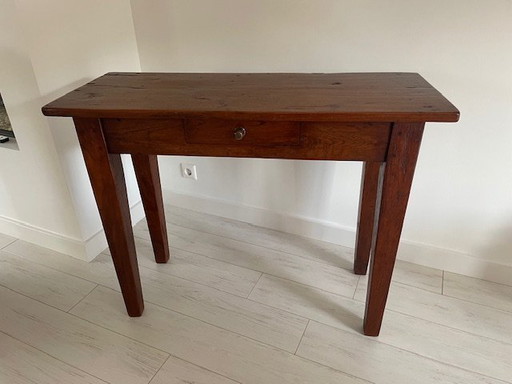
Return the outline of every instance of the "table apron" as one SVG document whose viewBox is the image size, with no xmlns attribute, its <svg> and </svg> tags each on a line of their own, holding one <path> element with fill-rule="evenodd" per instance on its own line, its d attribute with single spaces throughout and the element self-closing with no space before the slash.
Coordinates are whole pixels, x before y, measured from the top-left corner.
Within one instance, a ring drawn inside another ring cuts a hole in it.
<svg viewBox="0 0 512 384">
<path fill-rule="evenodd" d="M 228 157 L 273 158 L 317 160 L 370 161 L 385 161 L 388 147 L 392 123 L 316 122 L 292 122 L 290 126 L 276 126 L 276 134 L 285 135 L 285 141 L 281 137 L 278 141 L 272 136 L 274 131 L 264 122 L 246 122 L 226 121 L 226 125 L 214 120 L 210 126 L 206 123 L 200 125 L 201 132 L 197 132 L 198 125 L 186 119 L 101 119 L 101 124 L 108 151 L 112 153 L 201 156 Z M 246 139 L 239 140 L 226 136 L 226 130 L 245 123 L 250 129 Z M 260 138 L 268 134 L 268 143 Z M 257 139 L 252 141 L 250 135 L 254 132 Z M 200 143 L 189 138 L 201 137 Z M 193 136 L 188 130 L 194 127 Z M 287 140 L 288 136 L 297 134 L 297 138 L 294 136 Z"/>
</svg>

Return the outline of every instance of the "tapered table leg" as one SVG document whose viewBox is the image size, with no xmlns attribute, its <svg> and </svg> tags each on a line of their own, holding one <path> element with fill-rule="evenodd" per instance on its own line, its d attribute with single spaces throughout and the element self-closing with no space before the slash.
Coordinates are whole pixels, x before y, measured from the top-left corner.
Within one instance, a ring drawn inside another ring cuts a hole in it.
<svg viewBox="0 0 512 384">
<path fill-rule="evenodd" d="M 109 154 L 105 142 L 100 121 L 96 119 L 75 118 L 74 122 L 92 186 L 117 275 L 128 314 L 133 317 L 140 316 L 144 309 L 144 305 L 132 229 L 124 174 L 120 154 Z"/>
<path fill-rule="evenodd" d="M 356 237 L 356 244 L 354 256 L 354 273 L 360 275 L 366 274 L 371 251 L 376 233 L 375 229 L 380 200 L 380 195 L 384 164 L 379 162 L 365 162 L 363 165 L 358 220 L 358 227 Z"/>
<path fill-rule="evenodd" d="M 151 239 L 155 257 L 156 263 L 166 263 L 170 257 L 164 210 L 162 194 L 157 159 L 157 155 L 149 155 L 133 154 L 132 159 L 143 203 Z"/>
<path fill-rule="evenodd" d="M 393 125 L 381 190 L 381 200 L 379 212 L 377 235 L 371 259 L 364 324 L 364 334 L 370 336 L 377 336 L 380 331 L 393 270 L 414 172 L 422 136 L 424 123 L 402 123 Z"/>
</svg>

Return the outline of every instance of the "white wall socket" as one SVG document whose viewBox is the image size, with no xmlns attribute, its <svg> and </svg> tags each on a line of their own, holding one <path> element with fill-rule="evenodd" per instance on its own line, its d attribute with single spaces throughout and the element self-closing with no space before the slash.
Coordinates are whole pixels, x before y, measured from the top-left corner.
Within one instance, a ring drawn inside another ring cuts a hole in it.
<svg viewBox="0 0 512 384">
<path fill-rule="evenodd" d="M 181 163 L 181 169 L 182 177 L 196 180 L 198 179 L 196 165 L 187 163 Z"/>
</svg>

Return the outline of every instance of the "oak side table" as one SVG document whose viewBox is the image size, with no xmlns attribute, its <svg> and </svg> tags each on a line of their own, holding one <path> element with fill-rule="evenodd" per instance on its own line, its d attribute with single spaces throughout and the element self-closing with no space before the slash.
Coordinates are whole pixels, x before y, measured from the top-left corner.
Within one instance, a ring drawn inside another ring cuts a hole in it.
<svg viewBox="0 0 512 384">
<path fill-rule="evenodd" d="M 157 155 L 178 155 L 349 161 L 364 161 L 354 267 L 355 274 L 365 274 L 370 260 L 370 274 L 364 321 L 364 334 L 372 336 L 379 335 L 416 162 L 425 122 L 457 122 L 460 112 L 417 73 L 284 74 L 138 73 L 109 73 L 48 104 L 42 108 L 44 115 L 72 117 L 74 122 L 127 310 L 129 316 L 142 316 L 144 306 L 124 177 L 120 154 L 131 154 L 149 228 L 156 261 L 164 264 L 170 259 L 157 159 Z"/>
</svg>

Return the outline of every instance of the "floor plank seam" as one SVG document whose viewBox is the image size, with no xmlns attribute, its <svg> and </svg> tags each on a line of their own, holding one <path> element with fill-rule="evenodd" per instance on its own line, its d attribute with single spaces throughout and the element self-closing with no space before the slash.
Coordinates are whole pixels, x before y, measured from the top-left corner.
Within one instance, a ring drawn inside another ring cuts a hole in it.
<svg viewBox="0 0 512 384">
<path fill-rule="evenodd" d="M 330 369 L 343 374 L 360 379 L 360 377 L 354 375 L 340 370 L 319 362 L 297 355 L 292 354 L 291 352 L 283 349 L 249 337 L 220 327 L 206 322 L 202 320 L 193 317 L 159 305 L 158 304 L 150 303 L 161 308 L 201 322 L 230 333 L 232 333 L 256 343 L 263 345 L 267 347 L 287 354 L 291 356 L 295 356 L 299 358 Z M 87 322 L 95 326 L 116 334 L 123 337 L 161 352 L 165 354 L 174 356 L 168 351 L 159 348 L 144 342 L 118 332 L 112 329 L 95 323 L 72 313 L 67 313 L 76 318 Z M 120 292 L 114 290 L 109 287 L 103 286 L 102 287 L 113 291 L 120 295 Z M 176 357 L 182 360 L 189 362 L 189 361 L 179 357 Z M 200 365 L 190 362 L 192 364 L 201 367 Z M 214 371 L 211 372 L 224 376 Z M 226 376 L 226 378 L 232 379 Z"/>
<path fill-rule="evenodd" d="M 260 248 L 273 251 L 274 252 L 279 252 L 305 260 L 324 265 L 345 270 L 351 272 L 351 268 L 345 268 L 338 265 L 335 265 L 328 263 L 323 262 L 313 258 L 309 258 L 304 256 L 272 248 L 263 246 L 258 244 L 251 243 L 227 237 L 220 235 L 202 231 L 193 228 L 185 227 L 179 225 L 173 224 L 174 225 L 186 229 L 207 234 L 213 236 L 219 237 L 240 243 L 251 245 Z M 144 240 L 148 241 L 148 238 L 141 237 L 134 233 L 134 237 Z M 179 249 L 190 252 L 190 251 L 176 247 L 173 248 Z M 169 232 L 168 235 L 173 235 L 172 232 Z M 203 255 L 207 257 L 209 256 Z"/>
<path fill-rule="evenodd" d="M 412 318 L 417 319 L 449 329 L 464 333 L 470 335 L 487 339 L 492 341 L 501 343 L 507 345 L 512 345 L 512 343 L 507 342 L 502 340 L 495 339 L 487 336 L 478 334 L 471 332 L 458 328 L 426 319 L 406 313 L 391 309 L 386 308 L 386 311 L 394 312 L 395 313 Z M 308 325 L 310 320 L 333 328 L 341 330 L 346 332 L 344 329 L 334 325 L 331 323 L 326 323 L 322 321 L 315 319 L 309 318 L 296 312 L 294 312 L 271 305 L 272 304 L 264 303 L 271 307 L 288 313 L 296 316 L 300 316 L 307 319 L 308 319 Z M 248 298 L 248 300 L 253 301 L 257 303 L 264 304 L 254 299 Z M 358 304 L 365 304 L 361 301 L 355 300 Z M 384 344 L 393 346 L 390 344 L 384 343 L 377 339 L 375 340 Z M 337 295 L 343 298 L 347 298 L 345 296 Z M 362 329 L 358 331 L 362 333 Z M 361 321 L 363 320 L 361 317 Z"/>
<path fill-rule="evenodd" d="M 353 297 L 334 292 L 330 291 L 307 284 L 286 278 L 281 276 L 277 276 L 270 273 L 264 272 L 261 274 L 281 280 L 284 280 L 293 284 L 301 285 L 301 286 L 315 290 L 318 290 L 329 294 L 338 296 L 345 299 L 353 299 Z M 357 291 L 357 283 L 355 286 Z M 355 301 L 359 302 L 358 300 Z"/>
<path fill-rule="evenodd" d="M 219 259 L 214 258 L 207 255 L 204 255 L 196 252 L 192 252 L 188 250 L 180 248 L 174 246 L 170 248 L 172 249 L 172 248 L 187 252 L 194 253 L 194 254 L 209 258 L 213 260 L 220 261 L 233 265 L 238 267 L 247 269 L 280 279 L 286 280 L 294 283 L 299 284 L 316 289 L 318 289 L 329 293 L 334 294 L 348 298 L 352 298 L 349 296 L 341 295 L 340 293 L 332 292 L 333 291 L 328 291 L 324 289 L 313 286 L 292 280 L 289 279 L 285 277 L 275 275 L 268 272 L 266 272 L 250 268 L 247 267 L 242 265 L 236 264 Z M 216 288 L 211 287 L 211 288 L 216 289 Z"/>
<path fill-rule="evenodd" d="M 512 310 L 505 309 L 496 307 L 497 306 L 492 306 L 473 301 L 463 298 L 458 297 L 448 294 L 444 294 L 443 296 L 463 302 L 480 306 L 489 309 L 495 310 L 504 313 L 511 314 L 512 316 Z"/>
<path fill-rule="evenodd" d="M 496 342 L 508 345 L 512 345 L 512 342 L 507 342 L 500 339 L 495 339 L 491 337 L 488 336 L 475 333 L 448 325 L 440 323 L 430 320 L 419 317 L 403 312 L 398 311 L 393 309 L 386 309 L 386 311 L 389 311 L 403 315 L 414 318 L 434 324 L 453 330 L 460 332 L 462 332 L 470 335 L 487 339 Z"/>
<path fill-rule="evenodd" d="M 234 239 L 234 238 L 218 234 L 218 233 L 209 232 L 195 228 L 190 227 L 170 222 L 166 222 L 167 224 L 181 227 L 182 228 L 188 229 L 227 239 L 244 243 L 275 251 L 299 257 L 304 259 L 317 261 L 311 258 L 310 258 L 287 251 L 283 250 L 279 250 L 271 247 L 262 245 L 257 243 L 250 242 L 243 240 Z M 304 236 L 294 235 L 302 239 L 317 241 L 320 242 L 325 242 L 337 246 L 347 248 L 346 252 L 354 252 L 354 249 L 340 244 L 332 243 L 322 240 L 310 238 Z M 344 269 L 349 270 L 348 268 L 344 268 L 334 264 L 321 261 L 316 262 L 323 264 L 335 267 Z M 290 233 L 273 229 L 271 230 L 276 231 L 282 233 L 286 235 L 291 235 Z M 264 226 L 259 228 L 265 228 Z"/>
<path fill-rule="evenodd" d="M 1 283 L 0 282 L 0 287 L 2 287 L 21 296 L 22 296 L 31 300 L 33 300 L 39 303 L 49 307 L 60 311 L 64 313 L 68 313 L 66 312 L 68 311 L 61 308 L 56 307 L 50 304 L 35 298 L 27 295 L 23 293 L 9 287 Z"/>
<path fill-rule="evenodd" d="M 392 348 L 408 353 L 412 354 L 419 357 L 419 358 L 424 359 L 438 363 L 444 366 L 450 367 L 481 376 L 487 378 L 506 384 L 510 384 L 512 382 L 507 381 L 485 374 L 471 370 L 467 368 L 456 365 L 445 363 L 447 362 L 440 361 L 427 356 L 422 355 L 413 351 L 405 349 L 377 340 L 374 341 Z M 347 332 L 346 330 L 340 330 L 343 332 Z M 303 358 L 305 358 L 300 355 L 296 355 Z M 365 380 L 369 380 L 359 377 L 357 377 Z M 312 360 L 320 364 L 318 361 Z M 335 369 L 335 368 L 329 366 L 330 368 Z M 327 325 L 322 323 L 320 324 Z M 353 376 L 356 377 L 358 376 Z"/>
<path fill-rule="evenodd" d="M 17 341 L 45 355 L 48 356 L 53 359 L 56 360 L 65 365 L 71 367 L 75 369 L 99 380 L 105 383 L 106 384 L 111 384 L 111 383 L 86 371 L 60 359 L 48 353 L 47 352 L 25 342 L 12 335 L 11 335 L 3 330 L 0 329 L 0 332 Z"/>
<path fill-rule="evenodd" d="M 439 363 L 446 366 L 452 367 L 463 370 L 467 372 L 473 373 L 505 383 L 510 384 L 511 382 L 492 376 L 466 368 L 461 366 L 448 363 L 422 354 L 417 352 L 400 347 L 394 345 L 387 342 L 381 340 L 377 337 L 373 337 L 370 339 L 374 342 L 403 351 L 407 353 L 410 353 L 422 358 Z M 318 320 L 310 319 L 310 321 L 329 327 L 330 327 L 342 332 L 352 334 L 352 332 Z M 419 318 L 424 321 L 425 321 L 445 327 L 466 333 L 475 336 L 482 337 L 486 337 L 484 336 L 476 335 L 469 332 L 464 331 L 426 320 Z M 353 330 L 362 337 L 368 337 L 361 334 L 362 328 L 359 331 Z M 417 317 L 413 316 L 394 311 L 395 313 L 399 313 L 406 316 L 415 318 Z M 498 341 L 487 337 L 486 338 L 490 340 Z M 502 342 L 503 343 L 509 345 L 508 343 Z M 299 357 L 303 356 L 298 355 Z"/>
<path fill-rule="evenodd" d="M 153 380 L 170 358 L 171 356 L 169 353 L 167 357 L 158 369 L 153 375 L 148 382 L 148 384 L 152 384 L 151 383 Z"/>
<path fill-rule="evenodd" d="M 489 283 L 498 285 L 506 287 L 512 287 L 512 284 L 502 283 L 504 282 L 499 282 L 488 280 L 478 277 L 469 276 L 458 273 L 447 271 L 442 271 L 445 272 L 450 273 L 456 275 L 457 275 L 471 279 L 481 281 L 487 283 Z"/>
<path fill-rule="evenodd" d="M 230 377 L 220 373 L 214 371 L 210 369 L 182 358 L 171 353 L 167 352 L 165 352 L 169 354 L 169 356 L 166 362 L 172 357 L 172 358 L 180 360 L 184 362 L 192 365 L 206 371 L 225 378 L 238 384 L 243 384 L 243 383 Z M 193 384 L 195 383 L 191 383 L 189 384 Z M 150 384 L 152 383 L 147 383 Z M 187 384 L 189 383 L 184 383 Z"/>
<path fill-rule="evenodd" d="M 302 256 L 289 253 L 285 253 L 287 255 L 296 257 L 306 261 L 325 266 L 346 271 L 352 274 L 354 272 L 350 269 L 323 263 L 318 261 L 314 259 L 303 257 Z M 218 261 L 222 261 L 242 268 L 253 269 L 246 267 L 240 265 L 229 262 L 196 252 L 181 248 L 174 245 L 169 248 L 174 248 L 179 250 L 196 254 L 201 256 L 210 258 Z M 284 252 L 278 250 L 267 248 L 263 248 L 266 250 L 270 250 L 274 252 L 284 253 Z M 237 241 L 236 239 L 232 241 Z M 264 247 L 256 246 L 262 248 Z M 258 271 L 264 273 L 266 272 Z"/>
<path fill-rule="evenodd" d="M 245 299 L 248 298 L 244 295 L 239 295 L 235 293 L 217 288 L 197 281 L 196 280 L 192 280 L 182 277 L 178 275 L 170 274 L 156 270 L 146 266 L 142 265 L 139 264 L 139 269 L 145 269 L 150 271 L 156 273 L 160 274 L 164 276 L 168 276 L 187 281 L 188 282 L 200 285 L 219 292 L 237 297 L 238 298 Z"/>
<path fill-rule="evenodd" d="M 79 300 L 70 308 L 66 311 L 64 312 L 68 313 L 72 310 L 86 298 L 98 287 L 98 284 L 96 284 L 88 293 Z"/>
<path fill-rule="evenodd" d="M 16 239 L 14 239 L 10 241 L 6 244 L 1 247 L 0 246 L 0 250 L 3 250 L 10 245 L 19 240 L 15 238 Z"/>
<path fill-rule="evenodd" d="M 304 285 L 327 292 L 334 294 L 339 295 L 350 298 L 350 296 L 341 295 L 341 294 L 306 284 L 291 280 L 281 276 L 277 276 L 270 273 L 258 270 L 242 265 L 216 258 L 200 253 L 192 251 L 171 245 L 170 250 L 174 249 L 190 253 L 211 259 L 217 261 L 223 262 L 237 267 L 243 268 L 278 278 L 287 280 L 295 283 Z M 325 265 L 329 265 L 330 267 L 342 269 L 351 273 L 351 275 L 356 276 L 351 269 L 347 269 L 326 264 L 318 262 L 312 259 L 305 258 L 294 254 L 288 253 L 290 255 L 299 257 L 308 261 L 315 262 L 319 264 Z M 428 292 L 440 295 L 440 293 L 420 287 L 405 283 L 397 281 L 393 281 L 393 283 L 397 283 L 418 289 Z M 357 286 L 361 280 L 361 276 L 359 276 L 353 298 L 357 292 Z M 145 238 L 137 237 L 142 240 L 149 241 Z M 273 250 L 280 253 L 281 251 Z"/>
<path fill-rule="evenodd" d="M 512 311 L 497 307 L 488 305 L 462 298 L 461 298 L 446 294 L 442 294 L 435 292 L 423 289 L 412 285 L 396 281 L 392 281 L 392 284 L 397 284 L 401 286 L 406 286 L 415 289 L 420 290 L 436 295 L 449 298 L 460 301 L 466 303 L 476 305 L 480 307 L 489 309 L 497 311 L 506 314 L 512 314 Z M 359 302 L 365 302 L 358 299 L 354 299 Z M 388 309 L 386 306 L 386 310 Z"/>
<path fill-rule="evenodd" d="M 442 278 L 441 293 L 443 295 L 445 295 L 444 291 L 445 277 L 445 272 L 443 269 L 442 274 Z"/>
<path fill-rule="evenodd" d="M 361 277 L 360 275 L 357 281 L 356 286 L 354 290 L 354 292 L 352 296 L 352 299 L 355 300 L 355 298 L 359 285 L 361 281 Z"/>
<path fill-rule="evenodd" d="M 391 283 L 392 284 L 398 284 L 420 290 L 426 292 L 442 296 L 441 292 L 437 291 L 433 291 L 425 288 L 413 285 L 409 283 L 401 282 L 396 280 L 392 280 Z"/>
<path fill-rule="evenodd" d="M 295 355 L 290 352 L 275 346 L 267 344 L 261 341 L 253 339 L 247 336 L 236 333 L 205 322 L 199 319 L 193 318 L 196 320 L 220 329 L 224 331 L 232 333 L 244 338 L 282 352 L 291 356 L 295 356 L 299 358 L 346 375 L 360 379 L 360 377 L 354 375 L 340 370 L 319 362 L 303 357 L 299 355 Z M 118 335 L 161 352 L 187 362 L 196 366 L 206 369 L 199 364 L 189 361 L 177 356 L 175 356 L 168 351 L 164 350 L 131 337 L 115 331 L 114 330 L 95 323 L 89 320 L 76 315 L 72 313 L 68 314 L 77 318 L 87 322 L 95 326 L 114 333 Z M 227 378 L 236 382 L 238 381 L 215 371 L 208 369 L 208 370 L 214 373 Z M 185 315 L 161 306 L 161 308 L 174 312 L 175 312 L 187 317 L 192 318 L 191 316 Z M 369 380 L 363 379 L 367 382 Z M 151 303 L 153 305 L 157 304 Z M 109 289 L 108 287 L 104 287 Z"/>
<path fill-rule="evenodd" d="M 79 316 L 71 312 L 67 314 L 73 317 L 82 321 L 84 321 L 94 326 L 115 334 L 122 337 L 130 340 L 137 343 L 153 349 L 166 355 L 172 355 L 167 351 L 163 350 L 150 344 L 141 341 L 133 338 L 129 336 L 125 335 L 114 330 L 98 324 L 93 322 L 93 321 L 87 319 Z M 125 315 L 128 317 L 128 314 Z"/>
<path fill-rule="evenodd" d="M 294 355 L 297 355 L 297 352 L 300 346 L 305 334 L 308 327 L 311 321 L 309 318 L 307 322 L 302 334 L 301 338 L 300 339 L 294 352 Z"/>
<path fill-rule="evenodd" d="M 145 298 L 145 302 L 160 308 L 180 315 L 203 323 L 216 328 L 233 334 L 264 345 L 268 347 L 276 349 L 286 353 L 292 354 L 291 352 L 282 348 L 264 342 L 260 340 L 255 339 L 243 334 L 221 327 L 218 325 L 210 323 L 204 320 L 167 307 L 161 305 L 150 301 Z M 145 345 L 156 349 L 169 355 L 169 352 L 160 349 L 153 346 L 129 337 L 117 332 L 116 331 L 97 324 L 87 319 L 81 317 L 73 313 L 69 312 L 68 314 L 102 328 L 120 335 L 126 337 Z M 99 284 L 97 285 L 121 295 L 121 292 L 113 289 L 110 287 Z M 295 316 L 303 319 L 308 321 L 308 319 L 302 316 L 291 313 Z M 276 308 L 266 305 L 267 304 L 257 303 L 263 305 L 275 310 Z"/>
<path fill-rule="evenodd" d="M 9 253 L 9 254 L 17 257 L 27 261 L 29 263 L 33 263 L 61 273 L 66 274 L 75 278 L 94 284 L 98 284 L 96 281 L 90 280 L 78 275 L 71 273 L 68 271 L 64 271 L 61 269 L 45 264 L 36 261 L 25 259 L 22 255 L 15 253 L 12 252 L 8 250 L 3 250 L 3 252 Z M 77 262 L 89 264 L 93 262 L 94 260 L 90 262 L 82 261 L 84 260 L 75 259 L 70 256 L 63 254 L 62 254 L 64 257 L 68 257 L 74 261 L 78 261 Z"/>
<path fill-rule="evenodd" d="M 248 295 L 244 298 L 248 299 L 249 299 L 249 298 L 254 290 L 256 286 L 257 286 L 264 274 L 265 273 L 260 272 L 260 275 L 257 281 L 256 281 Z"/>
<path fill-rule="evenodd" d="M 271 348 L 277 349 L 284 352 L 292 354 L 292 352 L 290 351 L 254 338 L 243 334 L 220 326 L 216 324 L 211 323 L 204 320 L 176 310 L 177 309 L 172 309 L 153 302 L 147 299 L 145 299 L 146 302 L 165 310 L 167 310 L 181 315 L 201 322 L 208 325 L 215 327 L 219 329 L 245 338 L 264 345 Z M 294 316 L 305 320 L 309 320 L 302 316 L 294 314 Z M 267 304 L 257 303 L 272 309 L 276 309 L 276 308 L 266 305 Z"/>
</svg>

